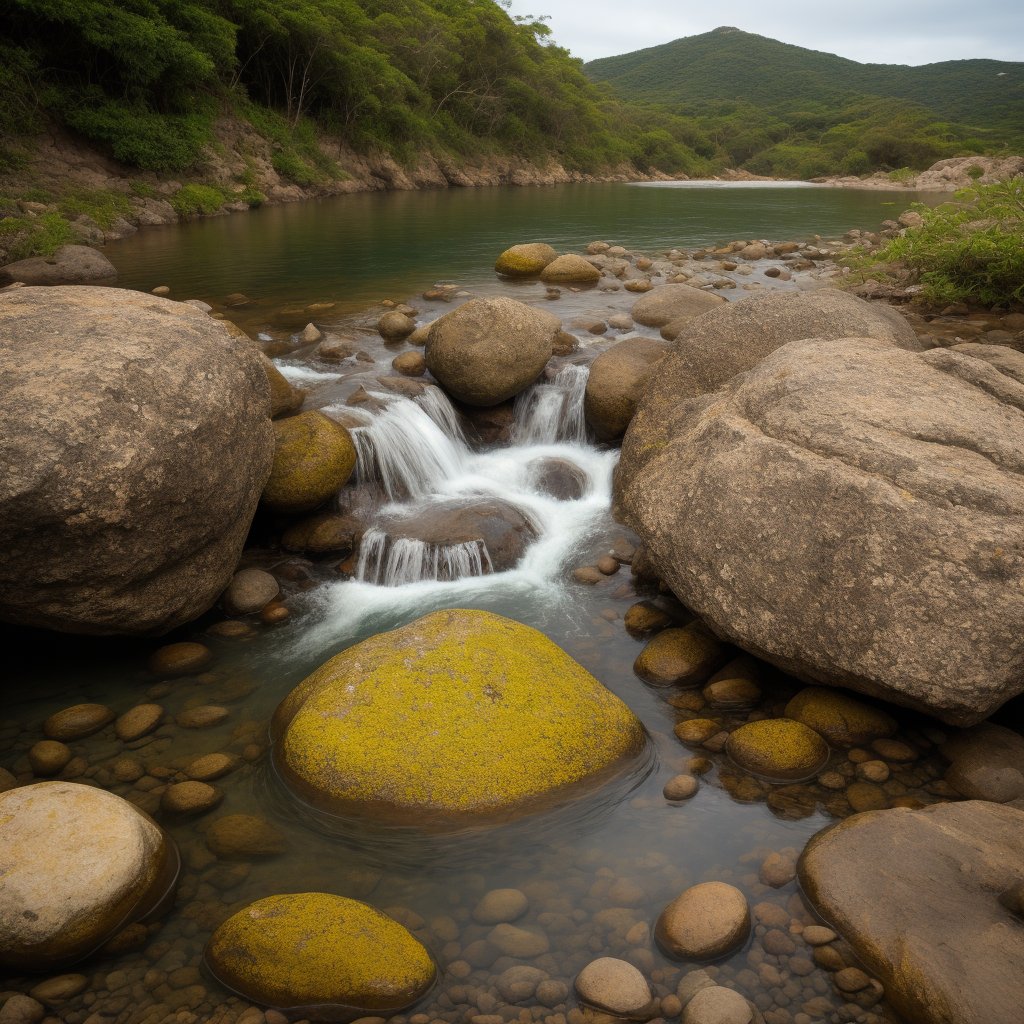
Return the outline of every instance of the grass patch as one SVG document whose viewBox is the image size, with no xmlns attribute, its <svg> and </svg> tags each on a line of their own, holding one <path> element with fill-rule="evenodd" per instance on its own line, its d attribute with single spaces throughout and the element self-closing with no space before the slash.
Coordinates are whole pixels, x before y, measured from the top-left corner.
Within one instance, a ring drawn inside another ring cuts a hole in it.
<svg viewBox="0 0 1024 1024">
<path fill-rule="evenodd" d="M 0 247 L 7 252 L 6 261 L 11 262 L 37 256 L 49 257 L 61 246 L 74 243 L 78 238 L 65 217 L 61 213 L 53 212 L 37 217 L 6 217 L 0 220 Z"/>
<path fill-rule="evenodd" d="M 890 181 L 901 184 L 909 184 L 916 176 L 916 172 L 908 167 L 902 167 L 895 170 L 890 171 L 887 176 Z"/>
<path fill-rule="evenodd" d="M 189 184 L 184 186 L 173 196 L 169 200 L 170 204 L 181 217 L 215 214 L 223 206 L 225 199 L 223 191 L 216 186 L 197 184 Z"/>
<path fill-rule="evenodd" d="M 118 219 L 126 217 L 131 211 L 131 204 L 128 197 L 120 193 L 97 190 L 78 190 L 65 195 L 58 200 L 59 209 L 69 220 L 84 214 L 105 230 L 109 230 Z"/>
</svg>

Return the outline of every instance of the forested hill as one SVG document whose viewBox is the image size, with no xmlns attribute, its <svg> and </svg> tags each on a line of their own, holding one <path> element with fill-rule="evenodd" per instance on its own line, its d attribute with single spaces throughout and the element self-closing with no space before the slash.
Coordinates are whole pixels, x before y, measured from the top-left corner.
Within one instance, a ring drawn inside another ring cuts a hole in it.
<svg viewBox="0 0 1024 1024">
<path fill-rule="evenodd" d="M 591 62 L 584 67 L 592 79 L 609 82 L 625 97 L 676 105 L 712 100 L 740 100 L 768 108 L 808 101 L 839 104 L 857 95 L 912 100 L 930 109 L 938 118 L 982 128 L 1004 126 L 1024 131 L 1024 64 L 981 59 L 952 61 L 920 66 L 862 64 L 833 54 L 810 50 L 725 26 L 700 35 L 679 39 L 663 45 Z"/>
<path fill-rule="evenodd" d="M 312 135 L 326 132 L 358 151 L 382 150 L 403 160 L 427 149 L 452 153 L 512 152 L 529 158 L 557 157 L 568 169 L 593 170 L 627 161 L 693 173 L 701 163 L 678 136 L 684 126 L 654 113 L 631 112 L 586 78 L 581 63 L 560 48 L 546 44 L 544 23 L 512 18 L 496 0 L 5 0 L 0 5 L 0 160 L 16 151 L 18 142 L 55 120 L 129 165 L 160 172 L 187 172 L 199 163 L 215 118 L 227 110 L 247 120 L 275 143 L 281 172 L 298 181 L 331 171 L 317 157 Z"/>
<path fill-rule="evenodd" d="M 1018 147 L 1024 139 L 1024 64 L 984 60 L 962 60 L 919 66 L 864 64 L 723 26 L 710 32 L 587 64 L 586 71 L 594 80 L 610 84 L 623 99 L 654 104 L 700 120 L 704 129 L 714 131 L 735 162 L 768 173 L 780 171 L 779 163 L 802 161 L 792 151 L 768 152 L 777 144 L 801 149 L 805 172 L 824 173 L 833 168 L 839 149 L 852 146 L 854 164 L 843 169 L 855 173 L 881 166 L 922 165 L 945 154 Z M 839 132 L 831 139 L 822 137 L 834 128 Z"/>
</svg>

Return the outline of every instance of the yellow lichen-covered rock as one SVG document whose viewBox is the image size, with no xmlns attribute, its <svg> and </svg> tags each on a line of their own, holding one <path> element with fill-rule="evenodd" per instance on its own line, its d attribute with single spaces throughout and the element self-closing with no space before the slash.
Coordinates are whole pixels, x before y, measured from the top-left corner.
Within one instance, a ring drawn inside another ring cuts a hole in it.
<svg viewBox="0 0 1024 1024">
<path fill-rule="evenodd" d="M 500 274 L 511 277 L 524 277 L 537 275 L 558 257 L 557 251 L 546 243 L 527 243 L 513 246 L 503 252 L 498 258 L 495 264 L 495 270 Z"/>
<path fill-rule="evenodd" d="M 829 747 L 822 737 L 802 723 L 783 718 L 749 722 L 730 733 L 726 748 L 727 753 L 739 767 L 767 778 L 782 781 L 794 781 L 808 778 L 816 774 L 829 759 Z"/>
<path fill-rule="evenodd" d="M 221 924 L 210 938 L 205 954 L 207 964 L 219 981 L 245 998 L 269 1006 L 291 1009 L 342 1006 L 359 1011 L 396 1011 L 412 1004 L 429 990 L 437 970 L 427 950 L 402 925 L 366 904 L 326 893 L 303 893 L 273 896 L 256 901 Z"/>
<path fill-rule="evenodd" d="M 335 494 L 348 480 L 355 466 L 356 452 L 350 436 L 344 427 L 319 412 L 308 412 L 273 423 L 276 444 L 271 473 L 262 495 L 263 504 L 274 511 L 293 513 L 314 510 Z"/>
<path fill-rule="evenodd" d="M 331 659 L 299 685 L 278 707 L 272 725 L 275 764 L 286 783 L 306 801 L 334 813 L 368 814 L 384 820 L 408 822 L 413 816 L 432 826 L 497 819 L 545 805 L 568 788 L 604 777 L 645 744 L 644 727 L 624 704 L 542 633 L 512 620 L 484 611 L 448 610 L 432 613 L 402 628 L 369 639 Z"/>
<path fill-rule="evenodd" d="M 785 717 L 801 722 L 838 746 L 851 747 L 865 744 L 875 739 L 890 736 L 896 731 L 897 723 L 890 715 L 880 709 L 870 706 L 841 691 L 823 687 L 807 687 L 795 695 L 786 706 Z"/>
</svg>

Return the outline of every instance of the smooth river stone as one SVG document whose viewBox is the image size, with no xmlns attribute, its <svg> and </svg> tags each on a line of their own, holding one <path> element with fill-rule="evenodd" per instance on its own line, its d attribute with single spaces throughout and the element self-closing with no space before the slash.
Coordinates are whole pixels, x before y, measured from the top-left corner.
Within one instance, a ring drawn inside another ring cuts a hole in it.
<svg viewBox="0 0 1024 1024">
<path fill-rule="evenodd" d="M 0 793 L 0 955 L 0 965 L 15 969 L 43 970 L 77 960 L 96 949 L 137 914 L 148 913 L 171 886 L 178 857 L 160 829 L 126 800 L 93 787 L 64 782 L 44 782 Z"/>
<path fill-rule="evenodd" d="M 652 999 L 650 988 L 642 973 L 633 965 L 622 960 L 609 957 L 603 957 L 589 963 L 578 975 L 575 982 L 576 991 L 582 1002 L 619 1017 L 632 1018 L 643 1018 L 648 1015 Z"/>
<path fill-rule="evenodd" d="M 709 960 L 727 954 L 744 942 L 750 930 L 750 914 L 746 898 L 737 888 L 722 882 L 706 882 L 693 886 L 685 891 L 664 909 L 656 924 L 655 936 L 659 944 L 669 955 L 679 959 Z"/>
<path fill-rule="evenodd" d="M 94 734 L 114 720 L 115 716 L 114 712 L 106 706 L 93 703 L 84 703 L 67 708 L 48 717 L 43 724 L 43 732 L 48 739 L 66 742 L 84 738 Z"/>
</svg>

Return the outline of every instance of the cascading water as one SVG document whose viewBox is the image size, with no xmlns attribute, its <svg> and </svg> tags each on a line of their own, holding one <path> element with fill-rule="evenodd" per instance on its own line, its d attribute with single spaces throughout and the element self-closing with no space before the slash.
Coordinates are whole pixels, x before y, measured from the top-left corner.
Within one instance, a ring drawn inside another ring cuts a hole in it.
<svg viewBox="0 0 1024 1024">
<path fill-rule="evenodd" d="M 560 441 L 584 443 L 587 437 L 584 413 L 584 398 L 589 372 L 589 367 L 568 364 L 563 367 L 551 381 L 533 385 L 516 398 L 514 409 L 515 421 L 513 441 L 520 444 L 553 444 Z"/>
<path fill-rule="evenodd" d="M 380 486 L 390 501 L 377 524 L 364 535 L 353 579 L 324 588 L 313 597 L 322 607 L 321 624 L 307 635 L 307 642 L 326 644 L 374 625 L 375 630 L 446 605 L 501 606 L 509 601 L 528 600 L 534 610 L 564 608 L 566 570 L 580 547 L 607 523 L 612 473 L 618 453 L 598 450 L 587 442 L 582 408 L 588 369 L 568 364 L 552 381 L 534 386 L 516 402 L 516 422 L 510 445 L 475 453 L 467 443 L 454 409 L 440 388 L 429 387 L 417 398 L 374 392 L 373 397 L 383 404 L 361 425 L 351 429 L 359 452 L 360 480 Z M 491 501 L 513 506 L 527 516 L 537 535 L 513 568 L 495 572 L 486 544 L 462 533 L 447 544 L 436 535 L 437 506 L 472 506 Z M 585 481 L 576 500 L 562 500 L 538 487 L 539 465 L 569 461 Z M 432 523 L 430 541 L 415 537 L 418 521 Z"/>
<path fill-rule="evenodd" d="M 356 427 L 351 431 L 358 455 L 357 464 L 360 481 L 375 480 L 380 482 L 391 502 L 426 497 L 445 481 L 462 474 L 469 452 L 454 410 L 439 389 L 430 386 L 415 400 L 389 395 L 373 395 L 386 405 L 366 426 Z"/>
<path fill-rule="evenodd" d="M 411 538 L 391 538 L 381 529 L 370 529 L 362 539 L 356 577 L 360 581 L 386 587 L 396 587 L 421 581 L 449 582 L 460 579 L 486 575 L 494 569 L 485 545 L 480 541 L 451 544 L 434 544 Z"/>
</svg>

